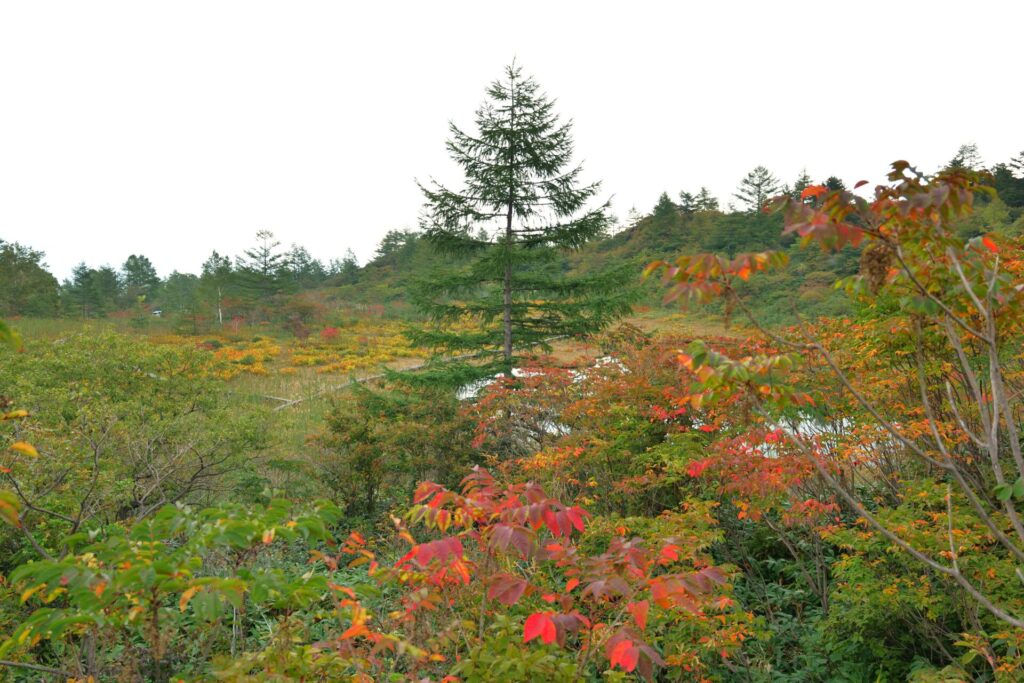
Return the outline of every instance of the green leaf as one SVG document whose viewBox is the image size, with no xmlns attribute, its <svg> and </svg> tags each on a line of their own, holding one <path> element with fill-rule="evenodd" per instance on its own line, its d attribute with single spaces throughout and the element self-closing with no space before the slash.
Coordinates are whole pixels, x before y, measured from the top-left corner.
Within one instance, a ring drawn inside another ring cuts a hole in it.
<svg viewBox="0 0 1024 683">
<path fill-rule="evenodd" d="M 1013 486 L 1006 484 L 1002 484 L 995 487 L 994 494 L 997 499 L 1004 502 L 1009 500 L 1013 494 Z"/>
</svg>

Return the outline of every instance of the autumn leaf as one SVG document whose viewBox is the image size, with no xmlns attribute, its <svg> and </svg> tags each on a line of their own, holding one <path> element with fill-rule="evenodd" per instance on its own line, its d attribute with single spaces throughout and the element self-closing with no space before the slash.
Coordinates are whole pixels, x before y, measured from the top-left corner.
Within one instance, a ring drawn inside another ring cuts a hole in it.
<svg viewBox="0 0 1024 683">
<path fill-rule="evenodd" d="M 801 199 L 816 198 L 821 196 L 827 193 L 827 188 L 822 185 L 811 185 L 802 190 L 800 197 Z"/>
<path fill-rule="evenodd" d="M 649 609 L 649 603 L 647 600 L 627 603 L 627 611 L 630 613 L 638 627 L 641 631 L 646 629 L 647 620 Z"/>
<path fill-rule="evenodd" d="M 184 612 L 190 600 L 201 590 L 202 586 L 192 586 L 183 592 L 179 601 L 179 611 Z"/>
<path fill-rule="evenodd" d="M 345 640 L 368 634 L 369 632 L 368 628 L 362 623 L 356 623 L 351 626 L 339 636 L 339 640 Z"/>
<path fill-rule="evenodd" d="M 544 644 L 549 644 L 555 641 L 557 637 L 557 631 L 550 613 L 536 613 L 529 616 L 524 625 L 524 631 L 523 642 L 526 643 L 539 636 Z"/>
<path fill-rule="evenodd" d="M 514 605 L 521 597 L 529 584 L 525 580 L 508 574 L 497 574 L 491 577 L 490 584 L 487 594 L 488 599 L 497 601 L 508 606 Z"/>
<path fill-rule="evenodd" d="M 990 252 L 994 254 L 998 252 L 998 248 L 994 241 L 987 235 L 982 237 L 981 242 Z"/>
<path fill-rule="evenodd" d="M 39 456 L 39 454 L 35 447 L 28 443 L 23 441 L 19 441 L 12 444 L 9 449 L 34 458 Z"/>
<path fill-rule="evenodd" d="M 20 596 L 20 602 L 25 603 L 31 596 L 47 587 L 45 586 L 47 584 L 43 583 L 27 589 L 22 592 Z"/>
<path fill-rule="evenodd" d="M 693 461 L 688 465 L 687 472 L 688 476 L 695 478 L 700 476 L 703 472 L 711 463 L 711 459 L 705 459 Z"/>
<path fill-rule="evenodd" d="M 608 655 L 609 662 L 613 667 L 618 666 L 625 671 L 633 671 L 636 667 L 639 660 L 639 649 L 629 640 L 625 639 L 617 642 Z"/>
</svg>

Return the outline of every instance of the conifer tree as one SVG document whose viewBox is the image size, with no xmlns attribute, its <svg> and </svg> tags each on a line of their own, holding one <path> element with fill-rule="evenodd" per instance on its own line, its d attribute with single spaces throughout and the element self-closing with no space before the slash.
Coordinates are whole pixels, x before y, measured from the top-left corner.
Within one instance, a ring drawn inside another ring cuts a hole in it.
<svg viewBox="0 0 1024 683">
<path fill-rule="evenodd" d="M 955 156 L 947 163 L 946 168 L 953 169 L 978 170 L 982 169 L 983 163 L 976 144 L 972 143 L 960 145 Z"/>
<path fill-rule="evenodd" d="M 706 187 L 702 186 L 696 200 L 696 211 L 719 211 L 719 204 L 718 199 L 711 195 L 710 191 Z"/>
<path fill-rule="evenodd" d="M 802 197 L 803 191 L 814 183 L 804 167 L 792 187 L 791 196 L 798 201 L 805 201 Z"/>
<path fill-rule="evenodd" d="M 681 191 L 679 194 L 679 209 L 686 214 L 691 214 L 698 210 L 697 207 L 697 197 L 691 193 L 686 191 Z"/>
<path fill-rule="evenodd" d="M 733 196 L 741 202 L 745 210 L 749 212 L 760 212 L 765 206 L 768 200 L 780 191 L 779 181 L 765 166 L 757 166 L 742 180 L 736 192 Z"/>
<path fill-rule="evenodd" d="M 839 178 L 835 176 L 829 176 L 824 183 L 825 188 L 830 192 L 834 192 L 841 191 L 846 189 L 845 183 Z"/>
<path fill-rule="evenodd" d="M 271 231 L 261 230 L 256 233 L 257 244 L 252 248 L 244 251 L 244 255 L 236 258 L 236 268 L 237 284 L 242 295 L 253 302 L 259 302 L 282 291 L 288 283 L 283 276 L 287 262 L 285 254 L 279 251 L 280 243 Z"/>
<path fill-rule="evenodd" d="M 676 217 L 678 213 L 677 205 L 672 201 L 665 191 L 659 197 L 658 201 L 655 206 L 652 215 L 656 218 L 663 219 Z"/>
<path fill-rule="evenodd" d="M 437 250 L 454 258 L 458 267 L 437 275 L 418 289 L 417 303 L 438 322 L 474 321 L 472 332 L 454 332 L 441 327 L 416 334 L 414 340 L 443 354 L 477 356 L 471 367 L 463 363 L 461 377 L 511 371 L 518 355 L 536 347 L 545 347 L 551 338 L 592 333 L 630 309 L 629 269 L 573 278 L 566 274 L 565 253 L 604 233 L 609 226 L 608 203 L 588 206 L 599 190 L 599 183 L 581 184 L 582 166 L 572 164 L 571 123 L 558 121 L 553 102 L 540 92 L 538 84 L 513 63 L 487 90 L 487 100 L 476 112 L 476 131 L 465 132 L 452 123 L 447 148 L 452 159 L 461 167 L 466 184 L 456 191 L 436 182 L 421 186 L 427 200 L 423 223 L 425 239 Z"/>
<path fill-rule="evenodd" d="M 121 279 L 128 305 L 132 305 L 139 296 L 143 296 L 148 300 L 152 299 L 160 284 L 160 279 L 153 264 L 146 256 L 131 254 L 121 267 Z"/>
</svg>

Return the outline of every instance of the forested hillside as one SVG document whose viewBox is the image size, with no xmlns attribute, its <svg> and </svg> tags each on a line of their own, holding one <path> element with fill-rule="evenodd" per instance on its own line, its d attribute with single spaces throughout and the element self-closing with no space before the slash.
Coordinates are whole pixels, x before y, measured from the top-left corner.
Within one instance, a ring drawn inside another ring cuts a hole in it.
<svg viewBox="0 0 1024 683">
<path fill-rule="evenodd" d="M 878 186 L 832 177 L 785 182 L 761 165 L 742 176 L 729 199 L 690 187 L 620 221 L 573 158 L 572 127 L 515 63 L 488 88 L 471 130 L 452 125 L 445 148 L 463 175 L 460 185 L 425 184 L 421 226 L 387 233 L 372 259 L 361 266 L 353 254 L 323 260 L 265 230 L 232 255 L 209 253 L 198 272 L 160 275 L 155 258 L 133 253 L 119 266 L 81 263 L 65 278 L 56 277 L 26 237 L 0 243 L 0 681 L 360 681 L 563 681 L 926 682 L 1024 680 L 1024 157 L 987 165 L 968 144 L 940 169 L 920 169 L 896 160 Z"/>
</svg>

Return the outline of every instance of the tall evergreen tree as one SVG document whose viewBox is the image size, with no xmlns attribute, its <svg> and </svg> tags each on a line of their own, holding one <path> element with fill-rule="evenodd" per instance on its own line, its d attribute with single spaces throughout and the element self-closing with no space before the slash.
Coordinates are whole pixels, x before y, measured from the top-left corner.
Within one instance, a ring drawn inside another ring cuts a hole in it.
<svg viewBox="0 0 1024 683">
<path fill-rule="evenodd" d="M 696 198 L 696 211 L 719 211 L 719 204 L 718 199 L 714 197 L 706 187 L 702 186 Z"/>
<path fill-rule="evenodd" d="M 846 189 L 845 183 L 839 178 L 835 176 L 829 176 L 824 183 L 825 188 L 830 192 L 842 191 Z"/>
<path fill-rule="evenodd" d="M 286 278 L 293 287 L 299 289 L 306 289 L 314 287 L 322 283 L 327 276 L 327 272 L 320 260 L 314 258 L 304 246 L 293 244 L 284 259 L 282 268 Z"/>
<path fill-rule="evenodd" d="M 1024 180 L 1024 150 L 1009 161 L 1008 165 L 1015 177 Z"/>
<path fill-rule="evenodd" d="M 93 299 L 97 314 L 104 315 L 112 310 L 116 310 L 122 298 L 123 290 L 123 285 L 119 272 L 109 265 L 105 265 L 92 271 L 91 284 Z"/>
<path fill-rule="evenodd" d="M 658 219 L 675 218 L 678 214 L 678 210 L 677 206 L 670 198 L 666 192 L 662 192 L 653 210 L 653 216 Z"/>
<path fill-rule="evenodd" d="M 151 300 L 160 284 L 160 279 L 153 264 L 146 256 L 131 254 L 121 267 L 121 278 L 125 294 L 129 304 L 133 304 L 138 296 L 143 296 L 147 300 Z"/>
<path fill-rule="evenodd" d="M 539 346 L 544 348 L 552 337 L 594 332 L 630 309 L 631 294 L 620 271 L 574 279 L 565 274 L 565 251 L 577 248 L 604 232 L 609 223 L 608 203 L 587 207 L 599 190 L 599 183 L 581 184 L 582 166 L 570 165 L 573 149 L 570 123 L 560 123 L 552 101 L 542 94 L 537 83 L 513 63 L 487 90 L 487 102 L 476 111 L 476 131 L 465 132 L 452 123 L 447 147 L 450 157 L 461 167 L 465 178 L 464 189 L 453 190 L 434 182 L 422 188 L 427 201 L 424 217 L 425 238 L 440 252 L 465 259 L 464 266 L 439 275 L 419 291 L 418 303 L 438 321 L 473 320 L 478 324 L 473 332 L 455 332 L 439 328 L 416 335 L 419 342 L 447 354 L 475 353 L 480 360 L 471 367 L 463 365 L 463 376 L 511 371 L 519 354 Z"/>
<path fill-rule="evenodd" d="M 328 269 L 328 273 L 335 283 L 341 285 L 346 285 L 353 284 L 358 280 L 359 274 L 359 265 L 355 253 L 349 248 L 341 260 L 332 259 Z"/>
<path fill-rule="evenodd" d="M 794 199 L 800 200 L 802 194 L 805 189 L 814 183 L 804 167 L 794 183 L 792 189 L 792 195 Z"/>
<path fill-rule="evenodd" d="M 92 276 L 94 272 L 83 261 L 73 268 L 71 278 L 64 280 L 61 289 L 62 297 L 65 303 L 64 310 L 68 313 L 85 317 L 95 314 L 95 309 L 92 284 Z"/>
<path fill-rule="evenodd" d="M 698 201 L 696 196 L 689 192 L 685 191 L 681 191 L 679 194 L 679 209 L 687 214 L 691 214 L 698 210 Z"/>
<path fill-rule="evenodd" d="M 759 212 L 764 208 L 768 200 L 780 192 L 779 180 L 764 166 L 758 166 L 749 172 L 741 182 L 736 192 L 733 196 L 740 201 L 743 210 L 750 212 Z"/>
<path fill-rule="evenodd" d="M 251 303 L 259 303 L 284 290 L 289 283 L 284 276 L 286 265 L 286 255 L 279 250 L 280 242 L 276 240 L 272 231 L 261 230 L 256 233 L 256 246 L 244 251 L 244 256 L 236 257 L 236 279 L 240 294 Z"/>
<path fill-rule="evenodd" d="M 978 170 L 982 169 L 983 163 L 976 144 L 970 143 L 961 145 L 956 154 L 947 164 L 947 168 L 955 169 Z"/>
<path fill-rule="evenodd" d="M 117 307 L 122 291 L 120 278 L 117 271 L 108 265 L 95 269 L 88 267 L 85 263 L 81 263 L 72 270 L 72 279 L 64 282 L 62 288 L 62 296 L 67 300 L 68 310 L 84 317 L 102 316 Z"/>
</svg>

